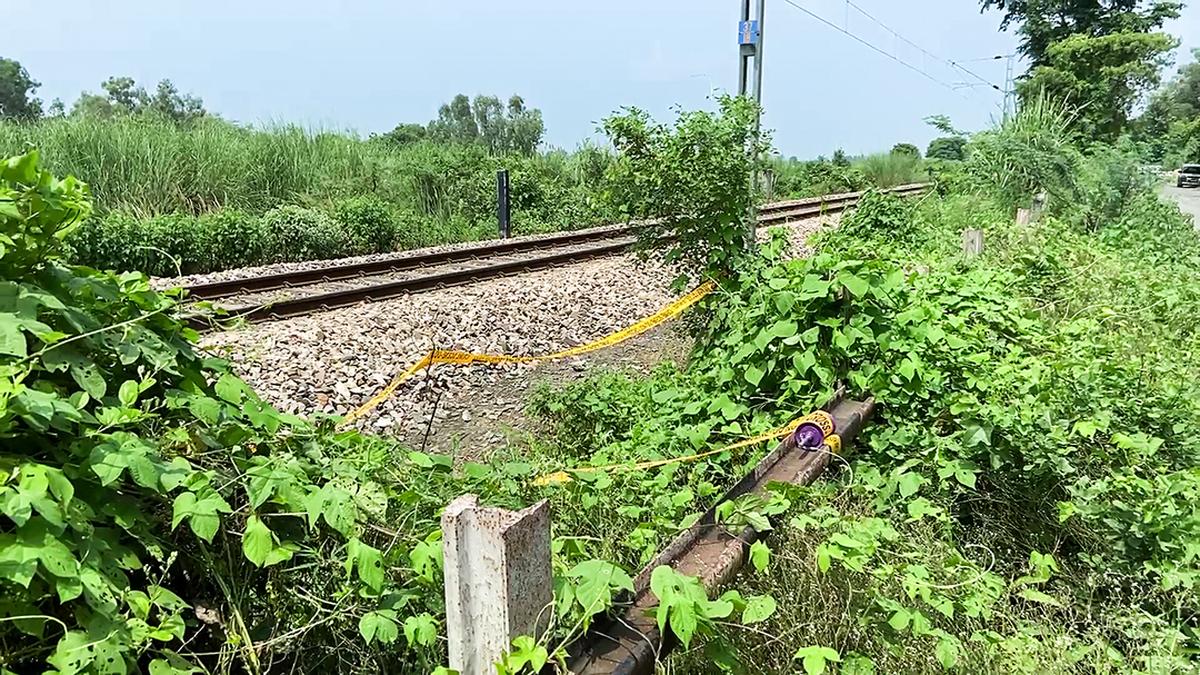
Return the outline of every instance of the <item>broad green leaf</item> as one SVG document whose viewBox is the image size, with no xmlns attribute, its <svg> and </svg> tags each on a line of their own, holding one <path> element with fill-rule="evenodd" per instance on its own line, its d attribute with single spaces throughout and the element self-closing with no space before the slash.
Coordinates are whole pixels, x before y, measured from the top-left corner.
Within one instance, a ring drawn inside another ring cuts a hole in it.
<svg viewBox="0 0 1200 675">
<path fill-rule="evenodd" d="M 942 666 L 948 670 L 954 668 L 958 663 L 960 648 L 958 641 L 956 639 L 947 636 L 940 639 L 935 647 L 935 654 Z"/>
<path fill-rule="evenodd" d="M 764 370 L 755 365 L 748 365 L 744 373 L 744 377 L 746 381 L 755 386 L 759 385 L 765 374 Z"/>
<path fill-rule="evenodd" d="M 765 571 L 769 565 L 770 555 L 770 550 L 768 546 L 760 540 L 753 543 L 750 548 L 749 555 L 753 567 L 760 573 Z"/>
<path fill-rule="evenodd" d="M 917 492 L 925 481 L 924 477 L 917 473 L 911 472 L 905 472 L 898 477 L 897 481 L 900 493 L 902 497 L 907 499 Z"/>
<path fill-rule="evenodd" d="M 777 321 L 770 329 L 772 335 L 778 338 L 787 338 L 796 335 L 798 331 L 798 327 L 795 321 Z"/>
<path fill-rule="evenodd" d="M 57 537 L 43 529 L 39 534 L 34 534 L 32 539 L 28 539 L 28 544 L 34 547 L 37 557 L 45 568 L 56 577 L 77 577 L 79 572 L 79 563 L 68 547 Z M 37 523 L 36 519 L 26 527 L 32 527 Z M 21 535 L 24 539 L 24 530 Z"/>
<path fill-rule="evenodd" d="M 273 534 L 266 524 L 256 515 L 250 515 L 247 520 L 242 541 L 242 550 L 247 560 L 259 567 L 264 566 L 268 556 L 275 547 L 275 542 Z"/>
<path fill-rule="evenodd" d="M 774 598 L 768 595 L 762 595 L 758 596 L 753 596 L 747 599 L 746 607 L 742 614 L 742 624 L 751 624 L 763 621 L 773 615 L 776 610 L 776 602 Z"/>
<path fill-rule="evenodd" d="M 423 613 L 405 618 L 403 628 L 406 641 L 410 646 L 429 646 L 435 644 L 438 634 L 437 623 L 433 616 L 427 613 Z"/>
<path fill-rule="evenodd" d="M 384 570 L 381 552 L 375 548 L 360 542 L 357 548 L 357 568 L 359 577 L 367 587 L 378 593 L 382 589 L 384 578 Z"/>
<path fill-rule="evenodd" d="M 600 560 L 589 560 L 578 564 L 568 572 L 567 576 L 578 580 L 575 591 L 576 597 L 585 612 L 593 614 L 607 610 L 613 605 L 613 592 L 619 590 L 634 591 L 633 583 L 629 575 L 612 563 Z"/>
<path fill-rule="evenodd" d="M 245 385 L 240 379 L 229 373 L 225 373 L 220 376 L 216 383 L 214 390 L 218 397 L 234 405 L 240 405 L 244 395 Z"/>
<path fill-rule="evenodd" d="M 107 390 L 107 385 L 105 379 L 96 366 L 90 362 L 83 365 L 70 367 L 70 374 L 73 380 L 92 398 L 98 400 L 104 396 Z"/>
<path fill-rule="evenodd" d="M 828 662 L 840 662 L 840 654 L 835 650 L 822 646 L 807 646 L 799 649 L 794 653 L 793 658 L 801 658 L 806 675 L 821 675 L 826 672 Z"/>
<path fill-rule="evenodd" d="M 126 407 L 133 407 L 137 400 L 139 393 L 139 387 L 137 382 L 132 380 L 126 380 L 120 386 L 118 392 L 118 398 L 122 405 Z"/>
<path fill-rule="evenodd" d="M 27 343 L 21 328 L 19 318 L 13 313 L 0 313 L 0 355 L 23 357 L 27 355 Z"/>
<path fill-rule="evenodd" d="M 1018 595 L 1027 600 L 1056 607 L 1063 607 L 1062 603 L 1054 597 L 1031 587 L 1025 587 L 1018 590 Z"/>
<path fill-rule="evenodd" d="M 687 603 L 679 603 L 671 606 L 669 613 L 669 627 L 686 649 L 689 645 L 698 627 L 698 621 L 694 605 Z"/>
<path fill-rule="evenodd" d="M 795 304 L 796 300 L 795 294 L 789 291 L 782 291 L 774 295 L 774 303 L 777 310 L 780 314 L 785 314 L 791 311 Z"/>
<path fill-rule="evenodd" d="M 396 622 L 396 614 L 394 610 L 382 609 L 364 614 L 359 621 L 359 630 L 365 642 L 369 645 L 373 640 L 385 644 L 391 644 L 399 637 L 399 628 Z"/>
<path fill-rule="evenodd" d="M 819 571 L 824 573 L 829 571 L 831 564 L 831 556 L 828 548 L 823 545 L 819 545 L 816 551 L 816 560 Z"/>
<path fill-rule="evenodd" d="M 855 297 L 861 297 L 866 294 L 869 289 L 869 283 L 865 280 L 849 272 L 844 272 L 838 275 L 838 281 L 844 285 Z"/>
</svg>

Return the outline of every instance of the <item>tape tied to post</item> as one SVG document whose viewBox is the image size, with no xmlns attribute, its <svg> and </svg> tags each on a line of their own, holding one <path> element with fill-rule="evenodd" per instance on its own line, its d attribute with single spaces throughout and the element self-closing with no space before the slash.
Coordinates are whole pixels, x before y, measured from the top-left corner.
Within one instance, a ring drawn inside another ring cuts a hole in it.
<svg viewBox="0 0 1200 675">
<path fill-rule="evenodd" d="M 654 313 L 623 329 L 587 343 L 545 355 L 519 356 L 479 353 L 451 350 L 433 350 L 420 360 L 394 377 L 389 384 L 359 407 L 344 417 L 339 426 L 348 425 L 367 414 L 392 395 L 402 383 L 422 370 L 437 364 L 467 365 L 480 364 L 496 365 L 505 364 L 533 363 L 577 356 L 615 345 L 642 334 L 676 317 L 717 289 L 714 281 L 708 281 Z"/>
</svg>

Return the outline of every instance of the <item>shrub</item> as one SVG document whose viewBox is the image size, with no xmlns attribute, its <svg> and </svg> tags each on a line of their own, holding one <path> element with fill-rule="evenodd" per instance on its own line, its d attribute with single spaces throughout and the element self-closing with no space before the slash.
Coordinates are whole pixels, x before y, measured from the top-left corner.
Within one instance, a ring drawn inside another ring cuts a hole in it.
<svg viewBox="0 0 1200 675">
<path fill-rule="evenodd" d="M 0 434 L 0 591 L 0 672 L 117 673 L 265 672 L 278 658 L 309 672 L 336 647 L 340 667 L 349 672 L 430 672 L 443 657 L 435 642 L 440 595 L 423 591 L 441 581 L 434 507 L 407 508 L 404 518 L 418 517 L 415 544 L 378 535 L 365 524 L 388 520 L 388 495 L 370 472 L 394 452 L 352 432 L 334 433 L 271 409 L 223 362 L 195 349 L 178 315 L 177 297 L 152 291 L 144 275 L 106 273 L 61 264 L 58 248 L 89 210 L 86 188 L 71 178 L 60 182 L 40 170 L 32 152 L 0 164 L 0 236 Z M 384 649 L 370 643 L 395 643 L 402 623 L 409 632 L 416 621 L 421 633 Z M 397 479 L 415 485 L 415 474 Z"/>
<path fill-rule="evenodd" d="M 912 203 L 896 195 L 870 190 L 862 197 L 854 209 L 842 219 L 839 227 L 849 237 L 881 236 L 899 241 L 904 241 L 911 238 L 912 220 Z"/>
<path fill-rule="evenodd" d="M 922 162 L 919 155 L 900 153 L 879 153 L 858 158 L 854 162 L 854 166 L 864 175 L 868 185 L 884 188 L 918 182 L 923 179 Z"/>
<path fill-rule="evenodd" d="M 820 196 L 830 194 L 859 191 L 868 186 L 867 180 L 861 171 L 847 165 L 843 166 L 823 159 L 805 162 L 777 160 L 771 164 L 775 174 L 775 194 L 785 198 L 798 198 Z"/>
<path fill-rule="evenodd" d="M 920 151 L 917 146 L 910 143 L 897 143 L 891 150 L 891 154 L 899 155 L 903 155 L 920 159 L 921 155 Z"/>
<path fill-rule="evenodd" d="M 236 210 L 226 210 L 204 215 L 194 220 L 196 237 L 200 240 L 196 248 L 200 253 L 197 259 L 197 272 L 211 272 L 240 267 L 262 264 L 269 255 L 265 228 L 260 217 Z"/>
<path fill-rule="evenodd" d="M 397 241 L 397 226 L 392 207 L 381 199 L 369 196 L 362 196 L 342 200 L 335 204 L 334 210 L 335 218 L 344 229 L 352 244 L 353 254 L 359 254 L 392 251 Z"/>
<path fill-rule="evenodd" d="M 273 209 L 263 216 L 263 237 L 271 262 L 288 262 L 334 258 L 348 255 L 352 249 L 351 238 L 333 220 L 321 212 L 306 208 L 288 205 Z"/>
<path fill-rule="evenodd" d="M 960 136 L 946 136 L 933 139 L 928 146 L 926 153 L 926 159 L 933 159 L 962 161 L 965 157 L 965 151 L 967 143 L 967 139 Z"/>
<path fill-rule="evenodd" d="M 1012 210 L 1028 206 L 1034 195 L 1043 190 L 1049 194 L 1051 210 L 1070 208 L 1077 200 L 1077 176 L 1081 157 L 1073 142 L 1070 126 L 1072 116 L 1065 106 L 1044 97 L 1039 97 L 1023 105 L 1017 114 L 1002 122 L 998 127 L 974 135 L 968 146 L 967 170 L 975 181 L 994 190 L 1005 207 Z"/>
<path fill-rule="evenodd" d="M 197 219 L 192 216 L 178 214 L 141 218 L 122 212 L 114 212 L 103 216 L 92 218 L 70 236 L 69 242 L 76 262 L 101 269 L 138 270 L 158 276 L 208 271 L 208 260 L 203 235 L 198 232 Z"/>
<path fill-rule="evenodd" d="M 605 119 L 603 127 L 620 154 L 610 173 L 614 211 L 643 222 L 638 231 L 639 245 L 645 250 L 656 250 L 666 262 L 679 263 L 681 272 L 674 285 L 679 286 L 693 280 L 720 278 L 728 275 L 754 243 L 752 226 L 747 216 L 753 198 L 746 180 L 769 146 L 769 138 L 752 133 L 758 114 L 757 104 L 746 98 L 721 97 L 719 112 L 681 112 L 673 127 L 656 123 L 644 112 L 636 109 Z M 664 243 L 664 234 L 672 237 Z"/>
<path fill-rule="evenodd" d="M 1139 195 L 1149 193 L 1158 177 L 1142 169 L 1143 162 L 1136 148 L 1130 140 L 1126 139 L 1115 146 L 1097 145 L 1091 148 L 1080 163 L 1078 182 L 1077 218 L 1086 229 L 1095 230 L 1106 224 L 1120 219 L 1124 210 L 1132 204 Z"/>
</svg>

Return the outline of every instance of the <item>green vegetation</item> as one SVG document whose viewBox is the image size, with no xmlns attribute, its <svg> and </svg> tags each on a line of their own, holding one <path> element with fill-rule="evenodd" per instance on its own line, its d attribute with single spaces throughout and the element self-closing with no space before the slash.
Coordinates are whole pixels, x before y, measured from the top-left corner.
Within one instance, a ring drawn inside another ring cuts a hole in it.
<svg viewBox="0 0 1200 675">
<path fill-rule="evenodd" d="M 1158 672 L 1187 669 L 1196 574 L 1190 542 L 1200 533 L 1190 517 L 1200 404 L 1188 388 L 1200 371 L 1189 345 L 1200 300 L 1194 281 L 1200 246 L 1175 209 L 1161 206 L 1139 182 L 1123 182 L 1124 154 L 1075 153 L 1051 105 L 971 139 L 965 170 L 997 177 L 974 190 L 911 203 L 871 194 L 811 259 L 784 261 L 775 244 L 721 261 L 726 287 L 692 323 L 697 346 L 686 370 L 664 367 L 648 378 L 612 373 L 535 396 L 530 409 L 547 423 L 546 435 L 477 464 L 397 449 L 393 443 L 276 413 L 218 361 L 199 356 L 174 314 L 174 297 L 149 291 L 145 278 L 66 266 L 55 256 L 89 211 L 86 189 L 73 180 L 54 181 L 27 154 L 5 163 L 1 196 L 8 305 L 1 307 L 3 388 L 0 562 L 6 569 L 2 666 L 18 673 L 46 661 L 59 672 L 267 671 L 275 663 L 303 669 L 434 671 L 444 660 L 437 511 L 454 495 L 469 491 L 514 508 L 548 496 L 555 512 L 556 627 L 544 641 L 519 640 L 504 661 L 511 673 L 551 659 L 629 588 L 629 576 L 755 461 L 762 447 L 637 472 L 581 473 L 564 485 L 535 487 L 533 477 L 564 468 L 679 457 L 776 427 L 824 399 L 840 381 L 880 399 L 880 414 L 845 470 L 808 489 L 782 490 L 767 500 L 741 500 L 722 512 L 729 522 L 789 522 L 785 541 L 755 548 L 752 569 L 714 600 L 689 577 L 657 570 L 651 587 L 663 602 L 658 622 L 684 642 L 675 664 L 691 673 L 751 662 L 766 670 L 840 668 L 844 671 Z M 748 166 L 744 153 L 691 156 L 674 148 L 742 146 L 753 114 L 748 102 L 726 101 L 720 114 L 686 114 L 672 127 L 658 126 L 636 112 L 607 121 L 621 155 L 614 196 L 633 213 L 658 198 L 679 201 Z M 1056 182 L 1067 190 L 1125 195 L 1103 219 L 1065 200 L 1040 224 L 1015 226 L 1008 205 L 1026 190 Z M 705 271 L 709 252 L 742 235 L 746 202 L 733 190 L 707 205 L 721 232 L 689 240 L 688 270 Z M 261 220 L 281 237 L 328 228 L 302 209 L 283 205 Z M 367 242 L 377 235 L 378 204 L 362 198 L 339 203 L 337 211 Z M 968 263 L 957 252 L 961 227 L 987 229 L 986 255 Z M 694 221 L 684 217 L 671 226 L 686 235 Z"/>
<path fill-rule="evenodd" d="M 681 113 L 673 129 L 653 122 L 647 113 L 636 109 L 604 120 L 604 127 L 619 155 L 608 174 L 611 193 L 622 219 L 643 221 L 638 228 L 639 246 L 644 250 L 660 250 L 663 263 L 680 265 L 682 274 L 674 281 L 677 289 L 703 280 L 725 278 L 754 245 L 754 225 L 748 221 L 753 198 L 747 180 L 771 145 L 767 135 L 754 135 L 754 122 L 760 109 L 744 98 L 721 97 L 717 114 L 699 112 Z M 661 238 L 671 234 L 671 242 L 664 247 Z"/>
<path fill-rule="evenodd" d="M 1134 138 L 1146 147 L 1148 159 L 1163 162 L 1167 167 L 1176 168 L 1183 163 L 1200 163 L 1200 50 L 1193 50 L 1191 61 L 1180 68 L 1178 75 L 1152 96 L 1144 112 L 1138 119 L 1133 131 Z"/>
<path fill-rule="evenodd" d="M 980 0 L 982 8 L 1003 11 L 1002 28 L 1015 26 L 1022 39 L 1020 52 L 1031 61 L 1030 71 L 1017 81 L 1017 93 L 1026 103 L 1046 96 L 1072 110 L 1071 128 L 1081 142 L 1114 142 L 1130 130 L 1131 115 L 1136 105 L 1161 82 L 1161 70 L 1169 61 L 1169 54 L 1180 42 L 1174 37 L 1159 31 L 1167 20 L 1177 18 L 1184 3 L 1168 0 Z"/>
<path fill-rule="evenodd" d="M 921 159 L 919 150 L 911 144 L 900 144 L 890 152 L 848 158 L 839 149 L 832 160 L 821 158 L 810 161 L 786 160 L 776 157 L 769 163 L 775 177 L 775 195 L 779 198 L 799 198 L 865 190 L 872 187 L 885 188 L 927 181 L 930 177 L 929 166 Z"/>
<path fill-rule="evenodd" d="M 648 379 L 608 375 L 567 389 L 538 403 L 555 420 L 559 444 L 603 461 L 621 460 L 631 448 L 655 450 L 678 434 L 721 432 L 748 417 L 784 420 L 822 400 L 839 381 L 878 398 L 881 412 L 842 472 L 808 489 L 779 489 L 777 499 L 797 506 L 781 516 L 789 531 L 770 546 L 768 573 L 750 569 L 732 586 L 743 595 L 774 598 L 775 612 L 751 629 L 728 626 L 688 646 L 671 664 L 681 672 L 724 672 L 732 649 L 752 672 L 815 671 L 836 662 L 842 672 L 1194 672 L 1197 528 L 1193 520 L 1200 403 L 1191 386 L 1200 370 L 1193 344 L 1200 242 L 1176 208 L 1158 203 L 1147 183 L 1122 175 L 1137 162 L 1121 159 L 1119 150 L 1083 155 L 1056 140 L 1065 132 L 1051 110 L 1034 108 L 971 141 L 968 156 L 1017 176 L 1039 175 L 1074 187 L 1112 179 L 1105 193 L 1125 195 L 1102 219 L 1092 203 L 1062 204 L 1038 224 L 1016 226 L 1007 203 L 1014 195 L 977 182 L 981 189 L 912 204 L 872 195 L 838 229 L 821 237 L 821 254 L 806 260 L 766 259 L 746 265 L 712 313 L 685 373 L 666 371 Z M 969 226 L 986 230 L 985 256 L 967 262 L 960 253 L 960 231 Z M 1096 173 L 1086 167 L 1103 162 L 1112 170 Z M 672 411 L 673 400 L 697 403 Z"/>
<path fill-rule="evenodd" d="M 1149 33 L 1161 28 L 1168 19 L 1178 18 L 1183 3 L 1175 0 L 980 0 L 983 10 L 995 9 L 1004 13 L 1001 23 L 1001 29 L 1016 28 L 1021 39 L 1020 53 L 1029 59 L 1034 68 L 1049 64 L 1052 46 L 1076 36 L 1100 37 L 1124 32 L 1137 33 Z M 1096 63 L 1097 72 L 1102 68 L 1102 64 Z"/>
<path fill-rule="evenodd" d="M 0 57 L 0 119 L 14 119 L 19 120 L 36 119 L 42 115 L 41 101 L 32 95 L 40 87 L 40 83 L 32 79 L 24 67 L 15 60 Z"/>
<path fill-rule="evenodd" d="M 454 96 L 427 125 L 407 123 L 365 140 L 348 133 L 311 130 L 292 125 L 252 128 L 232 124 L 207 111 L 199 97 L 183 93 L 168 79 L 149 92 L 129 77 L 112 77 L 102 82 L 100 95 L 84 91 L 66 114 L 59 103 L 48 117 L 40 117 L 41 103 L 30 96 L 37 85 L 15 61 L 4 61 L 0 75 L 0 156 L 37 148 L 48 171 L 76 176 L 90 186 L 95 213 L 71 238 L 71 261 L 102 269 L 135 270 L 161 276 L 217 271 L 233 267 L 380 252 L 492 237 L 495 233 L 495 172 L 502 168 L 510 171 L 514 233 L 527 234 L 594 225 L 622 217 L 608 198 L 614 154 L 609 148 L 583 144 L 573 152 L 539 150 L 545 130 L 541 113 L 515 94 L 504 104 L 494 96 Z M 921 180 L 920 159 L 886 156 L 861 159 L 862 170 L 845 170 L 841 163 L 778 163 L 780 196 L 818 195 Z M 369 202 L 370 224 L 345 207 L 348 201 Z M 298 241 L 280 239 L 280 226 Z"/>
<path fill-rule="evenodd" d="M 551 152 L 538 155 L 491 156 L 479 145 L 420 142 L 402 148 L 383 140 L 364 141 L 344 134 L 314 133 L 293 126 L 251 131 L 208 116 L 183 125 L 158 115 L 119 115 L 109 119 L 75 115 L 27 124 L 0 123 L 0 151 L 15 152 L 29 144 L 39 148 L 52 171 L 80 176 L 91 185 L 98 212 L 72 239 L 78 263 L 163 275 L 176 273 L 176 259 L 186 273 L 212 271 L 242 265 L 383 251 L 494 236 L 495 170 L 507 167 L 513 189 L 513 220 L 517 234 L 584 226 L 608 219 L 599 198 L 599 181 L 610 158 L 605 152 L 588 146 L 575 153 Z M 307 210 L 307 219 L 333 223 L 334 232 L 310 245 L 297 245 L 312 252 L 299 257 L 255 238 L 273 225 L 269 212 L 282 208 Z M 373 216 L 387 230 L 365 241 L 356 235 L 344 203 L 358 199 L 372 202 Z"/>
<path fill-rule="evenodd" d="M 717 113 L 683 113 L 667 126 L 634 109 L 604 121 L 613 148 L 538 153 L 542 118 L 518 99 L 455 97 L 429 126 L 406 124 L 371 140 L 295 128 L 247 129 L 224 122 L 167 83 L 150 96 L 128 78 L 113 78 L 66 116 L 1 121 L 0 222 L 0 673 L 429 672 L 446 675 L 438 513 L 453 496 L 472 491 L 490 505 L 518 508 L 545 497 L 553 504 L 555 601 L 548 635 L 518 638 L 497 666 L 501 674 L 536 673 L 606 612 L 620 611 L 635 572 L 767 451 L 764 444 L 638 470 L 588 471 L 584 468 L 686 457 L 776 428 L 827 399 L 839 384 L 880 404 L 855 451 L 809 488 L 783 487 L 721 507 L 721 523 L 784 533 L 750 548 L 748 569 L 712 598 L 697 580 L 663 567 L 651 572 L 657 624 L 682 645 L 663 668 L 680 672 L 1200 673 L 1195 619 L 1200 581 L 1200 395 L 1195 317 L 1200 311 L 1200 239 L 1176 208 L 1159 202 L 1139 165 L 1150 142 L 1126 134 L 1156 128 L 1190 143 L 1192 69 L 1156 96 L 1144 124 L 1128 122 L 1129 105 L 1155 80 L 1162 41 L 1151 32 L 1179 8 L 1172 2 L 982 2 L 1007 12 L 1034 63 L 1017 115 L 974 135 L 930 117 L 942 134 L 924 158 L 908 143 L 875 157 L 772 161 L 777 193 L 798 196 L 936 179 L 938 191 L 911 202 L 870 191 L 809 259 L 785 260 L 783 238 L 747 245 L 753 103 L 724 98 Z M 611 218 L 661 218 L 641 231 L 644 245 L 671 234 L 660 254 L 687 281 L 721 283 L 685 324 L 695 343 L 686 367 L 660 366 L 650 376 L 603 371 L 575 384 L 538 390 L 528 405 L 542 432 L 476 463 L 408 450 L 394 441 L 280 413 L 193 342 L 199 337 L 179 320 L 178 292 L 155 293 L 143 272 L 201 271 L 268 261 L 379 251 L 488 233 L 495 169 L 511 170 L 518 227 L 559 227 Z M 0 61 L 4 114 L 36 103 L 29 75 Z M 959 238 L 965 227 L 985 230 L 985 253 L 966 260 Z M 1047 195 L 1040 220 L 1016 225 L 1012 211 Z M 546 485 L 536 478 L 566 470 L 573 480 Z M 138 271 L 105 273 L 67 261 Z"/>
</svg>

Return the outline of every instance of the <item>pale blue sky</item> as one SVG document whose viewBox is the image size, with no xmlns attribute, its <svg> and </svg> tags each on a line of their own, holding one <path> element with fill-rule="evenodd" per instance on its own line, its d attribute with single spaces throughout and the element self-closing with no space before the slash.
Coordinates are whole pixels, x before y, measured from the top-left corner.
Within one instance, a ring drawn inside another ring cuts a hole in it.
<svg viewBox="0 0 1200 675">
<path fill-rule="evenodd" d="M 363 1 L 231 0 L 60 0 L 52 5 L 4 0 L 3 14 L 9 27 L 0 54 L 20 60 L 43 85 L 38 95 L 72 102 L 83 88 L 95 90 L 108 75 L 130 75 L 148 87 L 164 76 L 203 98 L 209 109 L 241 122 L 289 121 L 366 133 L 387 130 L 400 121 L 427 122 L 454 93 L 520 94 L 545 113 L 548 143 L 569 148 L 593 133 L 599 119 L 620 106 L 636 105 L 664 118 L 674 103 L 690 108 L 705 106 L 709 88 L 736 89 L 738 0 L 519 0 Z M 766 0 L 764 101 L 767 125 L 775 130 L 775 144 L 783 154 L 811 157 L 842 147 L 853 153 L 883 149 L 903 140 L 924 146 L 936 133 L 921 121 L 930 114 L 947 114 L 961 127 L 979 129 L 999 114 L 1000 93 L 981 88 L 953 90 L 939 85 L 814 20 L 782 0 Z M 981 14 L 974 0 L 854 0 L 855 4 L 937 58 L 933 59 L 898 39 L 841 0 L 793 0 L 952 85 L 977 81 L 938 59 L 958 60 L 987 80 L 1003 85 L 1004 61 L 967 61 L 1012 51 L 1016 38 L 998 32 L 999 14 Z M 1185 48 L 1200 47 L 1200 2 L 1167 29 L 1183 38 Z"/>
</svg>

